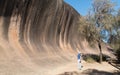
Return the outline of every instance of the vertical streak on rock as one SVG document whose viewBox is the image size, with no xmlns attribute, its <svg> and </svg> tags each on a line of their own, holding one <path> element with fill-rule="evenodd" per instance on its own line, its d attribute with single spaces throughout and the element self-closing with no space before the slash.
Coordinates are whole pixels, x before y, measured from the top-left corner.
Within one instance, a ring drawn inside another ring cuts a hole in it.
<svg viewBox="0 0 120 75">
<path fill-rule="evenodd" d="M 67 48 L 71 48 L 71 50 L 73 49 L 75 41 L 77 36 L 74 36 L 77 29 L 76 28 L 76 22 L 77 22 L 79 18 L 79 14 L 71 7 L 67 4 L 62 1 L 64 0 L 0 0 L 0 10 L 2 10 L 0 13 L 0 37 L 0 41 L 4 39 L 4 42 L 9 42 L 9 44 L 14 50 L 17 55 L 24 58 L 25 57 L 29 57 L 44 56 L 44 54 L 52 55 L 57 53 L 58 54 L 67 51 L 69 52 L 69 49 Z M 69 47 L 68 46 L 69 44 Z"/>
</svg>

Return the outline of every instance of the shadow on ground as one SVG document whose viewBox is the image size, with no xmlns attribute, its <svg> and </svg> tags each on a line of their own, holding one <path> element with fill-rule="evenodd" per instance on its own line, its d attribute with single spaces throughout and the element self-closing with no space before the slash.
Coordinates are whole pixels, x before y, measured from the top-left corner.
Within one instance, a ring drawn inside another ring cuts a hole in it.
<svg viewBox="0 0 120 75">
<path fill-rule="evenodd" d="M 71 72 L 66 72 L 62 74 L 57 74 L 60 75 L 120 75 L 120 72 L 117 71 L 113 73 L 102 71 L 101 71 L 94 69 L 89 69 L 87 70 L 82 71 L 84 72 L 79 72 L 75 71 Z"/>
<path fill-rule="evenodd" d="M 90 58 L 97 62 L 99 62 L 100 59 L 99 55 L 91 54 L 83 54 L 82 56 L 83 60 L 88 61 L 89 58 L 90 60 Z M 108 58 L 110 58 L 108 55 L 102 54 L 103 55 L 102 58 L 103 61 L 107 61 Z"/>
</svg>

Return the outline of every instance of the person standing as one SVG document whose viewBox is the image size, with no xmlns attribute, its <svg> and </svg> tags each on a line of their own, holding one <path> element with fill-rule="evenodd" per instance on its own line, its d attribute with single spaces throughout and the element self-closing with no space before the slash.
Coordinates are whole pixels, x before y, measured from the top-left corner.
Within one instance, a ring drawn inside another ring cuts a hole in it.
<svg viewBox="0 0 120 75">
<path fill-rule="evenodd" d="M 79 50 L 77 55 L 78 65 L 78 69 L 82 70 L 81 69 L 82 67 L 81 60 L 81 54 Z"/>
</svg>

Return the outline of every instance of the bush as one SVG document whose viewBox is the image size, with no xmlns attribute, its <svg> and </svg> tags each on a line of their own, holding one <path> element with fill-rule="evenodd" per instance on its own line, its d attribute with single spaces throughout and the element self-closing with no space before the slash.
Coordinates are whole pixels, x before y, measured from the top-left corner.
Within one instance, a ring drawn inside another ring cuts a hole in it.
<svg viewBox="0 0 120 75">
<path fill-rule="evenodd" d="M 89 63 L 92 63 L 96 61 L 91 57 L 86 57 L 85 61 Z"/>
<path fill-rule="evenodd" d="M 92 63 L 98 61 L 99 58 L 97 57 L 99 56 L 88 54 L 83 56 L 83 60 L 85 60 L 87 62 Z"/>
<path fill-rule="evenodd" d="M 100 59 L 99 55 L 98 55 L 86 54 L 88 55 L 83 55 L 83 60 L 85 60 L 85 61 L 90 63 L 95 62 L 99 62 L 100 60 Z M 107 61 L 107 58 L 111 58 L 110 57 L 103 54 L 102 56 L 102 60 L 105 61 Z"/>
<path fill-rule="evenodd" d="M 116 50 L 116 56 L 119 63 L 120 63 L 120 48 Z"/>
</svg>

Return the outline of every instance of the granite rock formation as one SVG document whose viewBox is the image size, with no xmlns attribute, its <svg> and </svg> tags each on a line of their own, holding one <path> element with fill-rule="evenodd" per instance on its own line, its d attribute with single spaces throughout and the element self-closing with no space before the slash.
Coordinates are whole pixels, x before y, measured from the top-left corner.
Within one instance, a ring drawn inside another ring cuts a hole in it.
<svg viewBox="0 0 120 75">
<path fill-rule="evenodd" d="M 50 55 L 64 53 L 67 51 L 67 52 L 74 51 L 78 42 L 78 36 L 77 38 L 78 30 L 77 32 L 78 25 L 78 21 L 80 17 L 80 16 L 72 7 L 67 4 L 62 1 L 64 0 L 0 0 L 0 45 L 2 49 L 1 50 L 1 54 L 6 57 L 8 56 L 8 58 L 10 57 L 9 54 L 10 54 L 12 58 L 12 55 L 16 55 L 19 57 L 24 57 L 22 58 L 29 57 L 40 56 L 44 56 L 44 54 L 46 54 Z"/>
</svg>

